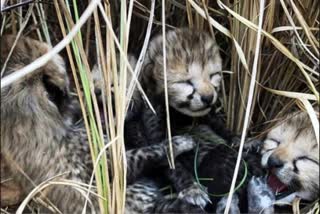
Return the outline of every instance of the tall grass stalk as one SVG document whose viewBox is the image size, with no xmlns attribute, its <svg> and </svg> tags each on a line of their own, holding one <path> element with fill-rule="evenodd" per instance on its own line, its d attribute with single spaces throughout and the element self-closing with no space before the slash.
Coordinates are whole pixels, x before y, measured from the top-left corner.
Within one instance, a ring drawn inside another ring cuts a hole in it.
<svg viewBox="0 0 320 214">
<path fill-rule="evenodd" d="M 166 61 L 167 63 L 166 56 L 166 35 L 165 20 L 166 15 L 165 11 L 166 7 L 165 0 L 162 0 L 162 16 L 161 14 L 162 20 L 162 40 L 163 62 L 164 82 L 165 99 L 166 113 L 166 119 L 168 135 L 169 146 L 170 156 L 169 163 L 171 168 L 175 169 L 174 158 L 172 143 L 172 138 L 170 122 L 169 103 L 168 93 L 167 78 L 167 70 Z"/>
</svg>

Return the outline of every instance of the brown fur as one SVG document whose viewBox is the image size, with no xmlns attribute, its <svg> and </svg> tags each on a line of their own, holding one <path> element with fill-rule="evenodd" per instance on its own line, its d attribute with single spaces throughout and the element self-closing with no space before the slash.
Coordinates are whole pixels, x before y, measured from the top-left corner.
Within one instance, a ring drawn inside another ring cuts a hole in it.
<svg viewBox="0 0 320 214">
<path fill-rule="evenodd" d="M 69 96 L 69 83 L 63 59 L 57 55 L 45 65 L 33 73 L 7 86 L 1 90 L 1 153 L 10 166 L 10 172 L 15 180 L 23 187 L 24 194 L 28 194 L 34 187 L 51 178 L 60 174 L 57 180 L 66 179 L 88 184 L 92 171 L 92 162 L 86 132 L 83 124 L 75 125 L 64 117 L 64 109 L 67 105 Z M 167 157 L 167 144 L 162 142 L 160 144 L 126 151 L 127 165 L 127 180 L 128 186 L 126 206 L 127 213 L 144 212 L 148 209 L 152 209 L 158 205 L 155 201 L 162 195 L 157 186 L 152 186 L 153 194 L 145 194 L 146 190 L 141 185 L 136 189 L 134 185 L 145 169 L 149 169 L 160 163 L 166 163 Z M 81 213 L 85 199 L 81 193 L 72 187 L 61 185 L 53 185 L 43 190 L 41 198 L 50 200 L 62 213 Z M 20 68 L 24 67 L 49 50 L 48 45 L 31 39 L 21 37 L 18 42 L 4 72 L 4 77 Z M 185 151 L 190 151 L 196 144 L 191 138 L 176 136 L 173 140 L 174 154 L 178 155 Z M 16 36 L 3 36 L 1 40 L 1 62 L 4 62 Z M 97 199 L 90 194 L 93 206 L 88 206 L 98 212 Z M 40 212 L 46 211 L 41 207 Z M 85 213 L 90 213 L 89 208 Z"/>
<path fill-rule="evenodd" d="M 72 150 L 80 139 L 86 139 L 85 132 L 74 132 L 68 129 L 63 122 L 62 116 L 53 102 L 49 99 L 49 95 L 44 85 L 43 78 L 48 78 L 48 81 L 52 83 L 62 91 L 68 91 L 69 82 L 66 75 L 63 59 L 58 54 L 55 58 L 33 73 L 1 90 L 1 152 L 4 157 L 10 164 L 10 169 L 15 179 L 23 188 L 25 194 L 29 193 L 34 187 L 42 182 L 59 174 L 67 173 L 58 179 L 68 179 L 80 181 L 87 179 L 90 172 L 86 161 L 77 160 L 77 153 L 83 149 L 89 152 L 87 146 L 80 144 L 78 149 Z M 20 38 L 7 65 L 5 76 L 26 65 L 47 52 L 49 48 L 46 44 L 27 38 Z M 78 205 L 75 201 L 83 204 L 84 198 L 73 188 L 59 185 L 50 188 L 45 191 L 46 197 L 60 209 L 65 212 L 81 211 Z M 5 36 L 1 38 L 1 62 L 4 62 L 16 36 Z M 75 134 L 74 138 L 70 138 L 70 134 Z M 82 172 L 87 170 L 87 174 Z"/>
</svg>

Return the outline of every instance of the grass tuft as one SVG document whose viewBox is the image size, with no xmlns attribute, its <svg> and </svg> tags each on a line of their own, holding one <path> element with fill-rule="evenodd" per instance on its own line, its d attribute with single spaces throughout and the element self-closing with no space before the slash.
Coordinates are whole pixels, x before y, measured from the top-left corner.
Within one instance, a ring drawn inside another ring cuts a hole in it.
<svg viewBox="0 0 320 214">
<path fill-rule="evenodd" d="M 319 47 L 320 26 L 318 2 L 311 0 L 294 0 L 242 1 L 220 0 L 215 1 L 201 0 L 169 0 L 163 1 L 129 0 L 83 1 L 73 0 L 34 1 L 10 0 L 1 2 L 1 19 L 0 34 L 15 34 L 19 36 L 29 36 L 52 45 L 53 49 L 49 53 L 9 76 L 1 78 L 1 88 L 18 80 L 44 64 L 59 52 L 67 59 L 67 65 L 80 102 L 90 146 L 93 163 L 98 163 L 94 174 L 97 184 L 96 188 L 101 213 L 124 213 L 126 182 L 126 165 L 124 141 L 123 137 L 125 116 L 135 88 L 139 90 L 148 104 L 153 109 L 139 83 L 138 78 L 150 39 L 153 35 L 163 33 L 167 30 L 187 26 L 194 29 L 207 31 L 214 35 L 221 48 L 221 55 L 224 60 L 223 83 L 220 112 L 225 113 L 225 120 L 229 129 L 238 134 L 242 134 L 242 146 L 246 136 L 255 137 L 263 137 L 270 128 L 287 114 L 298 109 L 306 110 L 310 116 L 319 146 L 319 114 L 313 109 L 319 106 Z M 70 185 L 83 193 L 86 198 L 91 192 L 91 185 L 62 181 L 50 180 L 34 188 L 35 192 L 28 196 L 19 211 L 21 213 L 29 200 L 36 200 L 35 193 L 53 185 Z M 91 75 L 91 70 L 94 64 L 98 64 L 104 81 L 103 112 L 99 111 Z M 293 205 L 293 212 L 319 213 L 319 201 L 301 210 L 297 200 Z M 129 52 L 139 56 L 136 69 L 131 68 L 127 58 Z M 111 85 L 114 85 L 114 99 L 111 99 Z M 173 156 L 171 151 L 170 166 L 174 166 Z M 127 83 L 127 75 L 132 75 L 131 83 Z M 238 166 L 242 155 L 241 149 L 238 154 Z M 103 154 L 106 150 L 111 154 L 108 158 Z M 167 111 L 167 125 L 171 122 Z M 171 138 L 170 129 L 168 125 L 169 143 Z M 107 121 L 105 127 L 102 122 L 102 117 Z M 107 141 L 103 138 L 103 133 L 107 133 Z M 168 108 L 168 96 L 166 102 Z"/>
</svg>

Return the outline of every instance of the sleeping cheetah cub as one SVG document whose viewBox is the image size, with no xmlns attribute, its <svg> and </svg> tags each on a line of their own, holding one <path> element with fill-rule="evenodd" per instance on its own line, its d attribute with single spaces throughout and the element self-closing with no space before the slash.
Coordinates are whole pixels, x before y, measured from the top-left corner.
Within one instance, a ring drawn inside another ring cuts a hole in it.
<svg viewBox="0 0 320 214">
<path fill-rule="evenodd" d="M 221 81 L 222 61 L 219 52 L 219 47 L 216 43 L 215 39 L 207 33 L 186 29 L 177 29 L 166 33 L 166 49 L 167 71 L 167 78 L 169 101 L 169 105 L 178 111 L 188 116 L 195 117 L 206 115 L 211 109 L 212 105 L 216 102 Z M 141 75 L 143 87 L 149 95 L 158 95 L 164 93 L 163 53 L 162 50 L 163 39 L 160 34 L 151 41 L 146 57 Z"/>
<path fill-rule="evenodd" d="M 64 60 L 57 54 L 48 63 L 31 74 L 1 89 L 1 154 L 10 165 L 10 172 L 15 180 L 21 185 L 25 194 L 30 193 L 35 186 L 59 174 L 58 180 L 67 179 L 88 184 L 92 173 L 92 162 L 86 132 L 83 124 L 74 125 L 65 122 L 63 112 L 69 101 L 69 81 L 66 73 Z M 157 185 L 151 182 L 145 186 L 139 184 L 146 179 L 142 177 L 145 170 L 149 170 L 161 163 L 167 163 L 167 143 L 160 143 L 149 146 L 130 150 L 126 152 L 127 162 L 127 181 L 128 185 L 126 209 L 127 213 L 143 213 L 156 211 L 160 212 L 174 212 L 178 209 L 189 210 L 194 213 L 201 211 L 197 207 L 182 203 L 180 199 L 166 201 Z M 44 201 L 48 200 L 63 213 L 81 213 L 84 205 L 84 199 L 83 194 L 70 186 L 56 185 L 46 188 L 40 196 Z M 4 77 L 32 62 L 37 58 L 49 51 L 48 45 L 32 39 L 23 37 L 19 39 L 5 70 Z M 190 136 L 177 136 L 172 140 L 176 156 L 191 149 L 196 145 Z M 9 35 L 1 37 L 1 62 L 5 61 L 16 37 Z M 91 196 L 92 205 L 85 213 L 98 212 L 98 204 L 95 196 Z M 41 207 L 40 212 L 49 211 L 45 208 Z"/>
<path fill-rule="evenodd" d="M 180 114 L 188 117 L 181 120 L 183 125 L 187 125 L 189 119 L 204 116 L 208 114 L 217 100 L 220 87 L 222 66 L 222 62 L 219 51 L 219 47 L 216 42 L 214 37 L 205 32 L 192 30 L 185 28 L 168 31 L 165 38 L 166 46 L 167 82 L 168 90 L 169 104 L 172 109 L 176 110 L 178 114 L 170 114 L 173 130 L 182 127 L 177 126 L 179 120 Z M 150 98 L 151 102 L 157 106 L 157 102 L 164 103 L 164 82 L 163 59 L 163 39 L 162 35 L 158 35 L 151 40 L 142 69 L 140 78 L 142 86 L 146 93 Z M 176 160 L 176 170 L 170 170 L 166 172 L 167 176 L 173 184 L 180 197 L 189 203 L 205 207 L 209 198 L 205 190 L 198 185 L 195 181 L 192 174 L 185 169 L 182 162 Z M 156 121 L 165 121 L 165 113 L 161 112 L 157 112 Z M 159 135 L 166 136 L 166 128 L 158 124 L 158 130 L 164 132 Z M 158 142 L 159 140 L 153 142 Z"/>
<path fill-rule="evenodd" d="M 183 114 L 193 117 L 198 117 L 203 116 L 210 112 L 212 105 L 216 102 L 220 88 L 221 79 L 222 63 L 219 51 L 219 47 L 214 38 L 205 32 L 194 31 L 184 28 L 170 31 L 166 33 L 166 49 L 167 71 L 167 78 L 169 101 L 169 105 Z M 157 35 L 150 43 L 142 68 L 141 75 L 139 79 L 143 88 L 148 96 L 162 96 L 164 93 L 164 80 L 163 61 L 162 44 L 163 40 L 161 35 Z M 103 87 L 102 74 L 96 65 L 93 70 L 93 78 L 95 87 L 99 95 Z M 134 68 L 137 60 L 132 55 L 128 55 L 129 64 Z M 136 90 L 134 94 L 134 100 L 138 100 L 138 91 Z M 129 71 L 127 83 L 131 82 L 131 74 Z"/>
</svg>

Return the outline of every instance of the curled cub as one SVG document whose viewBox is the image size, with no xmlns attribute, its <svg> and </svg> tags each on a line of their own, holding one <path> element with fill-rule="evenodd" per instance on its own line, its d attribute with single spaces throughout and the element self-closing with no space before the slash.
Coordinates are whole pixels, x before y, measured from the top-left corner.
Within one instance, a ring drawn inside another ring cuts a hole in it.
<svg viewBox="0 0 320 214">
<path fill-rule="evenodd" d="M 65 179 L 88 184 L 92 173 L 92 160 L 86 132 L 83 124 L 75 125 L 64 119 L 65 109 L 70 102 L 69 83 L 64 61 L 60 56 L 56 55 L 46 64 L 32 73 L 1 89 L 1 154 L 8 164 L 14 180 L 20 184 L 25 195 L 31 192 L 34 187 L 56 176 L 56 181 L 61 181 Z M 143 213 L 155 210 L 161 212 L 176 211 L 172 208 L 189 210 L 196 213 L 199 208 L 186 205 L 177 200 L 167 200 L 163 198 L 160 190 L 153 182 L 143 182 L 149 185 L 140 185 L 145 170 L 152 169 L 160 163 L 167 164 L 167 143 L 161 143 L 126 151 L 127 165 L 127 190 L 126 213 Z M 48 203 L 48 207 L 40 206 L 39 211 L 41 213 L 57 209 L 63 213 L 81 213 L 83 208 L 85 199 L 82 191 L 71 186 L 59 185 L 52 185 L 44 189 L 39 197 Z M 27 65 L 51 49 L 47 44 L 28 38 L 20 37 L 4 70 L 4 77 Z M 195 147 L 195 142 L 189 136 L 177 136 L 172 140 L 176 156 Z M 1 62 L 5 61 L 12 47 L 16 37 L 11 35 L 1 36 Z M 91 204 L 85 213 L 100 212 L 96 196 L 90 195 Z"/>
</svg>

